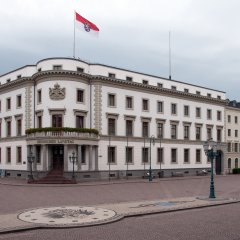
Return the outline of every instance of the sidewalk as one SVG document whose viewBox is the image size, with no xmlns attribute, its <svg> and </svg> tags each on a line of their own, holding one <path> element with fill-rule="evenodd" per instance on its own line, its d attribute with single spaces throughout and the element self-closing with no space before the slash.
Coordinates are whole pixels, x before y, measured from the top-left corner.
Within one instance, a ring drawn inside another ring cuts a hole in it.
<svg viewBox="0 0 240 240">
<path fill-rule="evenodd" d="M 240 200 L 232 198 L 218 198 L 214 199 L 193 197 L 189 197 L 185 198 L 161 199 L 150 201 L 124 202 L 112 204 L 104 204 L 88 206 L 67 206 L 45 207 L 25 210 L 11 214 L 0 215 L 0 233 L 7 233 L 25 230 L 44 228 L 66 228 L 77 227 L 92 226 L 110 223 L 117 221 L 126 217 L 139 216 L 149 214 L 163 213 L 177 211 L 221 205 L 228 204 L 239 203 Z"/>
</svg>

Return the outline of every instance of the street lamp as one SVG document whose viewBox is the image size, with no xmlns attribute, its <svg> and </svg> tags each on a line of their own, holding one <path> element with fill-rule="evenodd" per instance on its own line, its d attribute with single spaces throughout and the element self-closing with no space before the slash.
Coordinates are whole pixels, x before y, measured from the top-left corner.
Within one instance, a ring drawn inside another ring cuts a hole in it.
<svg viewBox="0 0 240 240">
<path fill-rule="evenodd" d="M 163 177 L 162 176 L 161 166 L 162 160 L 162 153 L 161 148 L 162 134 L 162 130 L 160 125 L 158 125 L 159 133 L 159 140 L 160 144 L 159 155 L 159 162 L 160 166 L 158 167 L 160 167 L 159 178 Z"/>
<path fill-rule="evenodd" d="M 72 179 L 75 180 L 75 171 L 74 166 L 77 161 L 77 154 L 76 156 L 74 150 L 72 153 L 72 157 L 70 154 L 69 159 L 72 164 L 73 164 Z"/>
<path fill-rule="evenodd" d="M 215 157 L 215 160 L 217 155 L 218 155 L 217 151 L 218 147 L 219 147 L 217 142 L 214 142 L 212 138 L 211 137 L 208 141 L 204 142 L 203 146 L 205 153 L 208 158 L 210 158 L 211 162 L 211 176 L 210 187 L 210 191 L 209 198 L 216 198 L 215 195 L 214 181 L 213 166 L 213 161 Z"/>
<path fill-rule="evenodd" d="M 110 151 L 111 143 L 111 136 L 109 133 L 109 140 L 108 153 L 108 163 L 109 167 L 108 172 L 108 178 L 110 182 L 110 159 L 111 149 Z"/>
<path fill-rule="evenodd" d="M 152 175 L 151 160 L 151 145 L 152 143 L 154 147 L 155 141 L 155 137 L 152 135 L 150 138 L 150 161 L 149 176 L 149 181 L 152 181 L 153 177 Z"/>
<path fill-rule="evenodd" d="M 35 155 L 34 157 L 31 149 L 30 150 L 29 154 L 27 158 L 28 158 L 28 162 L 30 165 L 30 170 L 29 181 L 33 181 L 34 180 L 33 176 L 32 165 L 34 161 L 35 157 Z"/>
</svg>

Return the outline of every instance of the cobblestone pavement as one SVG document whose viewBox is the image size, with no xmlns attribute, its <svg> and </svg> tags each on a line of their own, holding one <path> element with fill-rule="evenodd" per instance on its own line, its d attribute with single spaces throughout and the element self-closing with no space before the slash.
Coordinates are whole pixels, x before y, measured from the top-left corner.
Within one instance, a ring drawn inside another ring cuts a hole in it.
<svg viewBox="0 0 240 240">
<path fill-rule="evenodd" d="M 11 229 L 15 226 L 16 229 L 26 229 L 40 227 L 36 224 L 19 221 L 16 217 L 16 215 L 26 209 L 58 207 L 69 206 L 93 206 L 116 211 L 118 216 L 131 214 L 134 215 L 143 214 L 151 212 L 163 212 L 167 210 L 181 209 L 181 201 L 185 201 L 182 208 L 192 208 L 200 206 L 203 202 L 203 200 L 196 199 L 196 196 L 208 196 L 209 192 L 209 177 L 197 177 L 197 178 L 163 179 L 157 179 L 152 182 L 146 180 L 124 181 L 107 183 L 109 182 L 87 183 L 68 186 L 48 186 L 25 185 L 24 182 L 19 182 L 15 180 L 5 179 L 0 182 L 1 197 L 0 204 L 0 217 L 1 221 L 0 226 L 2 230 Z M 239 176 L 216 176 L 216 194 L 223 202 L 227 199 L 240 199 L 240 193 Z M 129 202 L 136 205 L 130 207 Z M 208 202 L 203 204 L 207 205 L 212 204 Z M 138 210 L 136 210 L 136 206 L 140 206 Z M 190 202 L 194 199 L 194 203 Z M 201 203 L 199 206 L 199 200 Z"/>
</svg>

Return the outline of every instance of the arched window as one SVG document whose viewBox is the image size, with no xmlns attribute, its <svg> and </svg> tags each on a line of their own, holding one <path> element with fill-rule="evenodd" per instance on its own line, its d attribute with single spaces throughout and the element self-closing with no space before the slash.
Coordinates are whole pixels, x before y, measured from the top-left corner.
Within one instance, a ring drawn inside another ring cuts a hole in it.
<svg viewBox="0 0 240 240">
<path fill-rule="evenodd" d="M 235 168 L 238 168 L 238 158 L 236 158 L 235 161 Z"/>
<path fill-rule="evenodd" d="M 228 168 L 231 169 L 231 158 L 228 158 Z"/>
</svg>

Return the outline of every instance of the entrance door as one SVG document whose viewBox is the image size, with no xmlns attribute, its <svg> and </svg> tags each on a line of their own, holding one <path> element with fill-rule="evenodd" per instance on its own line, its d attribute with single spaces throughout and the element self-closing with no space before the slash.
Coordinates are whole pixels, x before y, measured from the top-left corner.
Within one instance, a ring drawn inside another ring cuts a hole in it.
<svg viewBox="0 0 240 240">
<path fill-rule="evenodd" d="M 58 170 L 63 170 L 63 166 L 64 154 L 64 150 L 63 145 L 57 145 L 52 147 L 52 155 L 53 165 L 53 169 Z"/>
<path fill-rule="evenodd" d="M 222 170 L 222 151 L 219 151 L 218 149 L 217 154 L 218 154 L 216 158 L 216 174 L 219 174 L 217 175 L 221 174 Z"/>
</svg>

